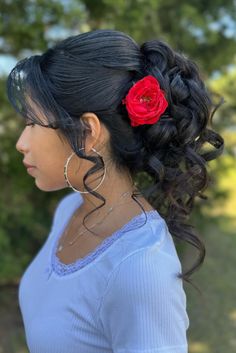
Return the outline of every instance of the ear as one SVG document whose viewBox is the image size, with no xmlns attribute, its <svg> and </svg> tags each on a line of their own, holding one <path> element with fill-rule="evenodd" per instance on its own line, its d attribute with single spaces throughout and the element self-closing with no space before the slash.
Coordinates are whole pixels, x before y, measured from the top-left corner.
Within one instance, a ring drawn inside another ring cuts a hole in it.
<svg viewBox="0 0 236 353">
<path fill-rule="evenodd" d="M 101 134 L 102 130 L 101 123 L 96 114 L 95 114 L 91 112 L 85 112 L 81 117 L 82 122 L 86 127 L 87 132 L 86 136 L 85 145 L 85 150 L 87 154 L 101 139 Z"/>
</svg>

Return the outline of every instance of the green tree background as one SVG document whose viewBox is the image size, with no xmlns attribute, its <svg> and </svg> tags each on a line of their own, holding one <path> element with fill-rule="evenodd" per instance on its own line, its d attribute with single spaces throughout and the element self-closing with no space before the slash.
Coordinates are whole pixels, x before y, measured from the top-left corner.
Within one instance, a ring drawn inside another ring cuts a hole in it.
<svg viewBox="0 0 236 353">
<path fill-rule="evenodd" d="M 215 93 L 216 101 L 223 95 L 226 102 L 217 113 L 213 121 L 213 128 L 224 137 L 226 144 L 224 154 L 218 159 L 209 163 L 209 170 L 213 181 L 206 193 L 208 201 L 196 201 L 195 210 L 191 219 L 201 233 L 211 251 L 217 242 L 224 246 L 224 242 L 230 246 L 229 253 L 225 254 L 233 267 L 235 263 L 233 248 L 236 243 L 235 237 L 236 193 L 236 99 L 236 6 L 234 0 L 189 0 L 116 0 L 83 0 L 26 0 L 4 1 L 0 0 L 0 54 L 7 59 L 11 57 L 17 60 L 36 53 L 40 53 L 57 41 L 73 34 L 99 28 L 108 28 L 121 30 L 133 36 L 140 44 L 149 39 L 157 38 L 165 40 L 175 48 L 193 58 L 198 63 L 210 89 Z M 1 73 L 0 80 L 0 193 L 0 284 L 17 284 L 24 270 L 43 244 L 50 230 L 53 213 L 58 202 L 69 190 L 63 190 L 52 193 L 43 193 L 34 185 L 34 179 L 27 174 L 22 163 L 23 156 L 16 151 L 15 145 L 23 125 L 20 117 L 15 114 L 6 97 L 6 73 Z M 194 316 L 189 336 L 191 353 L 198 352 L 203 353 L 236 352 L 236 342 L 230 334 L 236 322 L 236 308 L 230 307 L 232 319 L 227 319 L 228 325 L 224 328 L 226 337 L 219 342 L 219 337 L 210 325 L 200 320 L 198 310 L 202 302 L 189 290 L 189 313 Z M 210 269 L 207 263 L 195 278 L 203 291 L 205 285 L 209 283 Z M 228 282 L 223 285 L 228 289 L 228 300 L 225 306 L 231 301 L 232 279 L 229 274 Z M 193 256 L 188 248 L 184 248 L 183 260 L 187 265 Z M 208 259 L 213 261 L 214 253 L 209 250 Z M 219 268 L 214 270 L 225 278 L 224 271 L 220 272 Z M 219 315 L 226 315 L 219 309 Z M 19 351 L 13 347 L 12 352 Z M 223 284 L 219 282 L 220 289 Z M 229 238 L 232 243 L 228 244 Z"/>
</svg>

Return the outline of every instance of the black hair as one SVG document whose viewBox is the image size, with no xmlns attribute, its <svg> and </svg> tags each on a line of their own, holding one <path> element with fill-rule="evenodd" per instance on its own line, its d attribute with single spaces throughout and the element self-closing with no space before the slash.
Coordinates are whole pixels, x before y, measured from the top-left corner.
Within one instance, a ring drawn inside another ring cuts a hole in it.
<svg viewBox="0 0 236 353">
<path fill-rule="evenodd" d="M 130 36 L 116 30 L 97 30 L 70 37 L 58 43 L 41 55 L 35 55 L 20 61 L 9 75 L 7 86 L 9 99 L 16 110 L 28 121 L 43 125 L 39 117 L 34 112 L 32 101 L 43 111 L 49 122 L 48 127 L 58 129 L 67 140 L 77 155 L 91 161 L 95 164 L 86 174 L 83 179 L 85 189 L 103 201 L 102 207 L 106 200 L 98 193 L 91 190 L 85 181 L 89 175 L 104 169 L 102 158 L 86 155 L 83 149 L 88 127 L 82 122 L 81 115 L 86 112 L 94 112 L 110 133 L 110 150 L 114 164 L 120 170 L 128 171 L 134 180 L 142 175 L 149 180 L 149 186 L 141 191 L 137 191 L 132 196 L 134 200 L 138 193 L 142 193 L 150 203 L 166 221 L 170 232 L 178 240 L 183 240 L 197 248 L 200 254 L 192 268 L 178 276 L 191 283 L 189 276 L 203 263 L 205 255 L 205 247 L 203 242 L 195 232 L 194 227 L 187 223 L 196 197 L 207 198 L 202 193 L 208 185 L 209 177 L 206 166 L 206 162 L 216 158 L 223 152 L 224 140 L 220 135 L 209 128 L 214 112 L 214 105 L 201 77 L 197 65 L 185 56 L 174 51 L 165 42 L 158 40 L 151 40 L 139 46 Z M 157 123 L 150 125 L 131 126 L 127 111 L 122 101 L 133 84 L 147 75 L 152 75 L 157 79 L 169 103 L 168 107 Z M 201 148 L 207 141 L 216 149 L 202 154 Z"/>
</svg>

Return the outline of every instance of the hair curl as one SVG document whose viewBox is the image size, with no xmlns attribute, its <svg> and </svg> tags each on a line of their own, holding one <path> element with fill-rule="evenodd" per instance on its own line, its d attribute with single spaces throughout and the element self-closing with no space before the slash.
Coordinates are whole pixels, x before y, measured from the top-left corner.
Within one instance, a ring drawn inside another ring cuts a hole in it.
<svg viewBox="0 0 236 353">
<path fill-rule="evenodd" d="M 94 162 L 94 166 L 87 172 L 83 179 L 85 189 L 104 202 L 100 207 L 105 204 L 105 199 L 98 193 L 90 189 L 86 182 L 88 176 L 104 168 L 101 158 L 87 155 L 80 148 L 84 147 L 87 129 L 80 118 L 83 113 L 93 111 L 110 132 L 110 147 L 114 164 L 120 170 L 127 170 L 133 179 L 138 178 L 142 173 L 151 180 L 148 188 L 140 191 L 165 220 L 171 233 L 176 239 L 185 241 L 197 248 L 200 254 L 192 268 L 178 276 L 191 283 L 189 276 L 204 262 L 205 248 L 204 244 L 187 221 L 192 210 L 196 197 L 207 198 L 202 192 L 208 187 L 209 179 L 206 166 L 206 162 L 218 157 L 223 151 L 224 141 L 221 136 L 209 128 L 214 112 L 214 105 L 199 74 L 196 64 L 183 55 L 174 51 L 164 42 L 157 40 L 148 41 L 140 46 L 130 37 L 122 32 L 111 30 L 98 30 L 67 38 L 54 46 L 41 55 L 35 55 L 20 61 L 8 76 L 8 96 L 15 109 L 26 119 L 45 126 L 35 114 L 27 96 L 46 114 L 50 128 L 59 128 L 62 133 L 78 156 Z M 127 112 L 122 102 L 132 84 L 147 75 L 156 77 L 165 93 L 169 104 L 168 108 L 156 124 L 131 127 Z M 215 150 L 202 153 L 201 149 L 206 142 L 214 146 Z M 139 191 L 131 196 L 135 199 Z"/>
</svg>

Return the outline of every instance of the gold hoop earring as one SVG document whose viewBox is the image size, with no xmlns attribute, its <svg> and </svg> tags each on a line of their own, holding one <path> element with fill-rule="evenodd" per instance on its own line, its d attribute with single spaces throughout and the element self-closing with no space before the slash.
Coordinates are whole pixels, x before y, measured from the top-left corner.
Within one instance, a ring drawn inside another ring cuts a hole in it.
<svg viewBox="0 0 236 353">
<path fill-rule="evenodd" d="M 64 169 L 64 175 L 66 182 L 68 186 L 68 187 L 72 188 L 75 192 L 84 193 L 89 193 L 89 191 L 81 191 L 77 189 L 74 188 L 71 184 L 68 178 L 67 173 L 68 165 L 71 159 L 75 153 L 76 152 L 72 152 L 72 153 L 68 158 L 65 164 Z M 104 174 L 100 183 L 93 189 L 91 190 L 93 191 L 97 190 L 104 180 L 105 179 L 106 171 L 106 167 L 104 163 Z M 95 150 L 97 149 L 93 148 L 91 149 L 96 153 L 103 159 L 100 153 Z M 85 148 L 81 148 L 78 150 L 82 150 Z"/>
</svg>

